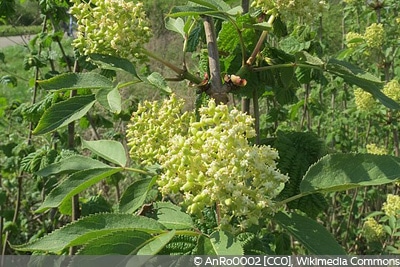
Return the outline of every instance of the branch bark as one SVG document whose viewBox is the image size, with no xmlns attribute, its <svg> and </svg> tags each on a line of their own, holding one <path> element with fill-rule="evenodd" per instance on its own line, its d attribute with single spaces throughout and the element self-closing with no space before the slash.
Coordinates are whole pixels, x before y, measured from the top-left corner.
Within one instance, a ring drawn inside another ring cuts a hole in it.
<svg viewBox="0 0 400 267">
<path fill-rule="evenodd" d="M 206 16 L 203 19 L 203 23 L 205 31 L 208 53 L 209 64 L 210 72 L 210 88 L 207 93 L 213 98 L 214 98 L 217 104 L 221 103 L 226 104 L 229 100 L 227 95 L 228 91 L 226 86 L 223 86 L 221 76 L 219 57 L 217 42 L 215 31 L 214 23 L 212 17 Z"/>
</svg>

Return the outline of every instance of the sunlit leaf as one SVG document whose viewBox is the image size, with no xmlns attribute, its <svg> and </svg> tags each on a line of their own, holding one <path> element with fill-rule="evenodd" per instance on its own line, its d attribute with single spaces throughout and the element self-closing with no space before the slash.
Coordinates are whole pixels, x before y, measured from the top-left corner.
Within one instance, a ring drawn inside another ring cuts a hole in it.
<svg viewBox="0 0 400 267">
<path fill-rule="evenodd" d="M 113 86 L 112 82 L 106 77 L 96 73 L 65 73 L 49 79 L 45 80 L 38 81 L 38 83 L 42 88 L 46 90 L 57 91 L 61 90 L 82 89 L 91 89 L 108 88 Z"/>
<path fill-rule="evenodd" d="M 362 186 L 380 185 L 394 182 L 400 178 L 400 158 L 387 155 L 361 154 L 344 154 L 340 153 L 325 156 L 311 167 L 305 175 L 300 185 L 300 189 L 301 193 L 310 193 L 320 191 L 324 192 L 345 190 Z"/>
<path fill-rule="evenodd" d="M 123 146 L 120 142 L 112 140 L 105 140 L 87 141 L 83 139 L 82 140 L 82 147 L 88 149 L 99 156 L 107 160 L 120 166 L 125 166 L 127 162 L 127 158 L 125 150 Z"/>
<path fill-rule="evenodd" d="M 95 102 L 95 95 L 85 95 L 83 96 L 77 96 L 61 102 L 56 103 L 46 110 L 35 129 L 34 128 L 33 134 L 42 134 L 47 133 L 56 129 L 67 125 L 72 122 L 81 118 L 88 112 Z"/>
</svg>

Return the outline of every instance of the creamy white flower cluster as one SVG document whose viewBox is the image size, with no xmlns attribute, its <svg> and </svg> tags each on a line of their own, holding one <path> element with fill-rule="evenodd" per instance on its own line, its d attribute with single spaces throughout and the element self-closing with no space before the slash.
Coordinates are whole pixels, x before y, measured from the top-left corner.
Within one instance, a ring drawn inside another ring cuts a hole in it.
<svg viewBox="0 0 400 267">
<path fill-rule="evenodd" d="M 376 101 L 373 96 L 369 93 L 360 88 L 356 88 L 354 91 L 355 98 L 355 102 L 358 110 L 368 112 L 375 107 L 376 103 Z"/>
<path fill-rule="evenodd" d="M 384 155 L 388 154 L 386 148 L 381 146 L 379 146 L 375 144 L 371 143 L 372 144 L 367 144 L 366 146 L 367 150 L 367 153 L 379 155 Z"/>
<path fill-rule="evenodd" d="M 383 90 L 382 90 L 384 94 L 396 101 L 399 101 L 400 99 L 400 83 L 396 80 L 391 80 L 384 86 Z"/>
<path fill-rule="evenodd" d="M 378 222 L 372 217 L 370 217 L 364 222 L 363 226 L 363 230 L 364 236 L 369 242 L 381 240 L 385 235 L 385 233 L 384 226 Z"/>
<path fill-rule="evenodd" d="M 272 200 L 279 192 L 278 188 L 287 181 L 288 177 L 280 173 L 276 166 L 277 151 L 268 146 L 260 146 L 250 145 L 247 138 L 255 137 L 255 132 L 252 127 L 253 119 L 249 116 L 235 109 L 231 110 L 225 105 L 216 105 L 212 99 L 207 106 L 200 109 L 200 120 L 196 122 L 194 114 L 187 116 L 191 118 L 188 124 L 186 119 L 180 119 L 173 113 L 174 119 L 182 123 L 170 123 L 170 127 L 181 127 L 173 137 L 170 130 L 165 133 L 169 140 L 164 139 L 160 142 L 167 147 L 155 155 L 153 160 L 158 161 L 162 168 L 162 174 L 158 182 L 162 195 L 175 194 L 181 195 L 183 205 L 187 208 L 187 212 L 199 216 L 205 207 L 216 207 L 219 215 L 221 228 L 232 232 L 236 232 L 258 224 L 259 220 L 274 211 L 274 204 Z M 143 144 L 140 138 L 150 140 L 148 143 L 159 148 L 159 143 L 153 143 L 152 132 L 139 130 L 150 126 L 142 126 L 145 122 L 136 120 L 137 114 L 134 114 L 128 132 L 128 139 L 131 146 L 137 147 Z M 166 120 L 166 118 L 157 118 L 147 124 L 161 125 L 157 120 Z M 131 156 L 138 152 L 138 149 L 131 149 Z M 153 113 L 151 106 L 146 105 L 151 113 Z M 169 104 L 173 102 L 164 101 L 164 105 Z M 154 106 L 160 107 L 157 103 L 153 103 Z M 162 109 L 169 110 L 165 105 Z"/>
<path fill-rule="evenodd" d="M 354 89 L 355 101 L 358 110 L 369 112 L 375 108 L 377 107 L 377 102 L 371 94 L 365 91 L 360 88 Z M 392 80 L 385 84 L 382 90 L 383 93 L 390 98 L 396 101 L 400 101 L 400 83 L 396 80 Z"/>
<path fill-rule="evenodd" d="M 87 2 L 80 0 L 72 0 L 73 4 L 70 11 L 76 18 L 78 27 L 77 38 L 73 41 L 73 45 L 83 54 L 99 53 L 112 55 L 127 58 L 140 58 L 139 51 L 141 47 L 149 41 L 152 35 L 150 28 L 150 23 L 146 16 L 141 2 L 118 0 L 91 0 Z"/>
<path fill-rule="evenodd" d="M 383 44 L 385 37 L 385 32 L 382 24 L 372 23 L 374 24 L 372 24 L 366 28 L 365 33 L 362 35 L 358 33 L 350 32 L 346 34 L 346 40 L 347 46 L 353 48 L 357 47 L 360 43 L 365 42 L 369 48 L 380 48 Z M 363 39 L 362 42 L 358 41 L 354 42 L 355 39 L 361 39 L 359 38 Z"/>
<path fill-rule="evenodd" d="M 326 4 L 325 1 L 315 0 L 255 0 L 252 5 L 257 7 L 261 7 L 264 12 L 268 13 L 272 11 L 273 13 L 276 12 L 281 15 L 287 19 L 303 18 L 305 22 L 311 21 L 317 17 L 323 10 Z"/>
<path fill-rule="evenodd" d="M 183 134 L 187 132 L 188 125 L 193 114 L 186 113 L 182 114 L 181 112 L 184 102 L 173 96 L 170 98 L 165 100 L 161 103 L 156 101 L 152 102 L 146 101 L 143 103 L 139 104 L 137 111 L 132 114 L 130 126 L 128 125 L 127 137 L 130 148 L 130 155 L 133 160 L 145 166 L 153 165 L 159 162 L 159 156 L 167 153 L 170 138 L 178 134 Z"/>
<path fill-rule="evenodd" d="M 387 197 L 386 201 L 383 205 L 382 209 L 388 217 L 389 216 L 400 217 L 400 196 L 398 195 L 388 194 Z"/>
</svg>

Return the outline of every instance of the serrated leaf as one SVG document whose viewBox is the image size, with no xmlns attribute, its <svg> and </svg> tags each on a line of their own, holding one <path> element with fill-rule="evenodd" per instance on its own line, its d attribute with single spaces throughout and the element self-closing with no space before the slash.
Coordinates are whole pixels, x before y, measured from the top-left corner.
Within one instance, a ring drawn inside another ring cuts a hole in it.
<svg viewBox="0 0 400 267">
<path fill-rule="evenodd" d="M 343 154 L 339 153 L 326 156 L 310 167 L 303 179 L 300 185 L 300 189 L 301 193 L 325 192 L 345 190 L 362 186 L 380 185 L 394 182 L 400 178 L 400 158 L 387 155 L 361 154 Z"/>
<path fill-rule="evenodd" d="M 91 89 L 108 88 L 113 86 L 112 82 L 106 77 L 96 73 L 65 73 L 49 79 L 47 80 L 38 81 L 38 84 L 45 90 L 58 91 L 62 90 L 81 89 Z"/>
<path fill-rule="evenodd" d="M 310 41 L 306 42 L 302 42 L 298 41 L 295 37 L 291 36 L 290 36 L 286 38 L 285 38 L 279 42 L 279 47 L 284 51 L 287 53 L 291 53 L 298 52 L 300 51 L 309 49 L 311 43 Z"/>
<path fill-rule="evenodd" d="M 37 175 L 45 177 L 48 176 L 58 174 L 66 172 L 71 172 L 88 169 L 101 168 L 105 168 L 109 167 L 109 166 L 97 160 L 79 155 L 75 155 L 64 159 L 60 161 L 47 166 L 35 173 Z"/>
<path fill-rule="evenodd" d="M 222 23 L 222 28 L 218 36 L 218 47 L 221 51 L 232 52 L 234 51 L 239 44 L 239 37 L 232 23 L 226 22 Z"/>
<path fill-rule="evenodd" d="M 186 48 L 186 52 L 192 52 L 196 51 L 198 45 L 200 41 L 200 37 L 203 30 L 202 25 L 199 24 L 201 23 L 197 23 L 197 24 L 191 31 L 188 38 Z"/>
<path fill-rule="evenodd" d="M 64 201 L 86 189 L 103 179 L 115 173 L 119 172 L 123 170 L 123 168 L 113 168 L 110 167 L 106 168 L 102 168 L 85 170 L 74 173 L 63 180 L 53 189 L 45 199 L 41 206 L 35 211 L 38 213 L 53 207 L 57 207 Z"/>
<path fill-rule="evenodd" d="M 176 229 L 176 230 L 193 228 L 193 222 L 191 217 L 187 214 L 181 211 L 181 207 L 175 205 L 169 202 L 158 202 L 153 204 L 156 211 L 157 217 L 159 222 L 163 224 L 168 229 Z"/>
<path fill-rule="evenodd" d="M 210 236 L 210 238 L 212 249 L 212 251 L 207 252 L 213 255 L 243 255 L 243 249 L 239 241 L 237 241 L 235 237 L 232 235 L 228 233 L 221 231 L 215 231 L 217 232 L 213 232 Z"/>
<path fill-rule="evenodd" d="M 186 36 L 186 34 L 184 28 L 185 24 L 182 18 L 176 18 L 178 19 L 171 18 L 167 18 L 166 23 L 165 21 L 165 26 L 168 30 L 176 32 L 180 34 L 184 39 Z"/>
<path fill-rule="evenodd" d="M 128 230 L 136 230 L 148 233 L 161 233 L 165 229 L 163 225 L 152 219 L 146 217 L 127 214 L 107 214 L 95 214 L 78 220 L 67 225 L 60 229 L 56 230 L 42 238 L 26 244 L 11 246 L 15 249 L 21 251 L 46 251 L 54 253 L 57 253 L 64 249 L 72 246 L 76 246 L 86 244 L 92 240 L 101 236 L 111 234 L 115 231 Z"/>
<path fill-rule="evenodd" d="M 391 109 L 400 109 L 400 104 L 385 95 L 381 90 L 383 86 L 383 82 L 378 79 L 372 75 L 353 65 L 347 62 L 342 61 L 334 59 L 330 59 L 326 66 L 326 70 L 330 73 L 340 77 L 344 79 L 344 81 L 352 85 L 355 85 L 370 93 L 382 103 L 382 104 Z"/>
<path fill-rule="evenodd" d="M 88 149 L 97 155 L 111 162 L 123 167 L 126 166 L 127 160 L 126 151 L 121 143 L 113 140 L 105 140 L 87 141 L 81 138 L 82 144 L 82 149 Z"/>
<path fill-rule="evenodd" d="M 48 109 L 44 113 L 39 122 L 36 128 L 34 129 L 33 134 L 44 134 L 54 130 L 61 127 L 65 126 L 74 121 L 84 116 L 89 110 L 95 102 L 95 95 L 85 95 L 83 96 L 79 96 L 73 97 L 65 101 L 59 102 L 53 105 Z"/>
<path fill-rule="evenodd" d="M 119 205 L 119 211 L 126 213 L 133 213 L 143 205 L 146 199 L 148 193 L 152 188 L 156 181 L 157 177 L 157 176 L 152 178 L 142 179 L 136 181 L 127 188 L 124 192 L 120 200 Z"/>
<path fill-rule="evenodd" d="M 109 55 L 97 54 L 90 54 L 89 57 L 92 61 L 104 69 L 117 70 L 122 70 L 132 74 L 133 75 L 137 78 L 140 79 L 138 75 L 137 74 L 135 67 L 132 63 L 132 62 L 126 59 L 113 56 Z"/>
<path fill-rule="evenodd" d="M 163 249 L 168 242 L 170 242 L 173 237 L 175 236 L 176 232 L 177 231 L 173 230 L 168 232 L 160 234 L 155 236 L 137 252 L 137 255 L 156 255 L 159 251 Z"/>
<path fill-rule="evenodd" d="M 148 82 L 156 87 L 169 94 L 173 93 L 172 92 L 171 88 L 168 86 L 164 78 L 161 74 L 157 72 L 154 72 L 147 77 Z"/>
<path fill-rule="evenodd" d="M 96 94 L 96 99 L 103 107 L 112 112 L 118 114 L 121 112 L 122 106 L 122 100 L 121 95 L 117 87 L 115 88 L 103 88 L 99 90 Z"/>
<path fill-rule="evenodd" d="M 343 249 L 326 229 L 322 225 L 311 219 L 305 216 L 300 215 L 296 213 L 287 214 L 282 212 L 278 212 L 273 218 L 274 220 L 292 235 L 301 243 L 308 249 L 311 254 L 320 255 L 345 255 L 346 253 Z"/>
<path fill-rule="evenodd" d="M 121 230 L 119 231 L 113 231 L 112 234 L 107 235 L 103 235 L 99 238 L 93 239 L 89 242 L 81 249 L 78 251 L 77 255 L 118 255 L 132 255 L 136 254 L 137 250 L 143 246 L 148 240 L 152 238 L 151 234 L 142 231 L 134 230 Z M 75 265 L 76 266 L 87 266 L 83 264 Z M 73 261 L 76 263 L 84 263 L 82 261 L 77 262 Z"/>
</svg>

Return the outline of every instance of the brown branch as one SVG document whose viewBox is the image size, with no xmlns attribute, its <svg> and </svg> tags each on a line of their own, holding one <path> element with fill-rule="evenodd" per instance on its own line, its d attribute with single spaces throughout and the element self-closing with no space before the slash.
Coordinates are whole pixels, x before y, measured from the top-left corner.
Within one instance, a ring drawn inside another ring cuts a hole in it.
<svg viewBox="0 0 400 267">
<path fill-rule="evenodd" d="M 214 98 L 217 104 L 221 103 L 225 104 L 229 101 L 227 93 L 228 93 L 227 87 L 222 85 L 219 57 L 219 56 L 215 31 L 214 23 L 212 17 L 207 16 L 203 17 L 203 22 L 206 38 L 208 53 L 209 64 L 210 72 L 210 88 L 207 93 L 213 98 Z"/>
</svg>

